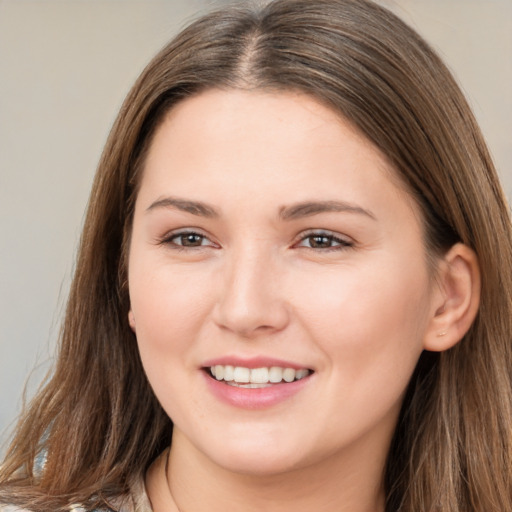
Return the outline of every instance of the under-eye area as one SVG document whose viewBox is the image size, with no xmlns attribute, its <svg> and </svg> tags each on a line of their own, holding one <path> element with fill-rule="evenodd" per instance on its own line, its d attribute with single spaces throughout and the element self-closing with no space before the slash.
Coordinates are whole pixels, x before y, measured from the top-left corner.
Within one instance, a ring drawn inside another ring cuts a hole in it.
<svg viewBox="0 0 512 512">
<path fill-rule="evenodd" d="M 229 385 L 234 386 L 248 388 L 259 388 L 271 386 L 275 384 L 288 383 L 304 379 L 312 374 L 313 370 L 305 368 L 297 369 L 286 367 L 279 367 L 275 366 L 271 367 L 250 368 L 230 365 L 215 365 L 204 369 L 208 375 L 218 381 L 222 381 Z"/>
</svg>

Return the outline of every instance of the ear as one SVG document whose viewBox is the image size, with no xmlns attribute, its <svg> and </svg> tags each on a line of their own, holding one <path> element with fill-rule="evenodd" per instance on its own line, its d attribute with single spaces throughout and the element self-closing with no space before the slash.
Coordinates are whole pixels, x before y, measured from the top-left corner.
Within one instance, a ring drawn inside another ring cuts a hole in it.
<svg viewBox="0 0 512 512">
<path fill-rule="evenodd" d="M 452 347 L 460 341 L 469 329 L 476 316 L 479 306 L 481 284 L 480 279 L 480 272 L 476 255 L 473 250 L 461 243 L 456 243 L 440 260 L 436 277 L 437 285 L 433 292 L 432 313 L 424 339 L 424 349 L 431 351 L 443 351 Z"/>
<path fill-rule="evenodd" d="M 128 313 L 128 318 L 129 324 L 131 328 L 134 333 L 136 332 L 135 323 L 135 318 L 132 310 L 131 307 Z"/>
</svg>

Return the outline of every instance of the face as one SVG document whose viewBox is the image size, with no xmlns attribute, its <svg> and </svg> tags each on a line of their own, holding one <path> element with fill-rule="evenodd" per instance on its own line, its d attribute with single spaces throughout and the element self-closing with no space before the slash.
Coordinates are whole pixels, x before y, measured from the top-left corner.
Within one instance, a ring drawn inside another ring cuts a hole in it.
<svg viewBox="0 0 512 512">
<path fill-rule="evenodd" d="M 423 348 L 424 336 L 433 312 L 431 282 L 418 209 L 398 182 L 384 156 L 344 120 L 314 100 L 301 94 L 228 91 L 208 91 L 177 104 L 156 132 L 145 165 L 135 209 L 129 258 L 130 322 L 136 334 L 144 367 L 154 392 L 175 425 L 175 438 L 216 465 L 246 473 L 282 472 L 366 452 L 370 454 L 386 452 L 407 384 Z"/>
</svg>

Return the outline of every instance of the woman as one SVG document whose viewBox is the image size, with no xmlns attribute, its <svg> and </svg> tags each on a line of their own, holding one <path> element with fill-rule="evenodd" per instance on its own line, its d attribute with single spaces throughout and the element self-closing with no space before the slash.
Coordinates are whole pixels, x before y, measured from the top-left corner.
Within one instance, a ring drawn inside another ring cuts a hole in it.
<svg viewBox="0 0 512 512">
<path fill-rule="evenodd" d="M 367 0 L 278 0 L 261 9 L 229 8 L 206 16 L 189 26 L 150 63 L 128 96 L 107 142 L 93 188 L 54 375 L 23 417 L 1 471 L 0 501 L 31 510 L 105 509 L 198 512 L 235 506 L 236 510 L 465 511 L 511 510 L 511 254 L 508 210 L 483 139 L 468 106 L 447 69 L 421 38 L 392 14 Z"/>
</svg>

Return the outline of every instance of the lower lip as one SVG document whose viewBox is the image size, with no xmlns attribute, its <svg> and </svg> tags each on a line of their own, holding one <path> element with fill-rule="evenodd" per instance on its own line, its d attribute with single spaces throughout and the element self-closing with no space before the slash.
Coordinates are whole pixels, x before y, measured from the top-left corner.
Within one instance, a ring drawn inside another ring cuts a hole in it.
<svg viewBox="0 0 512 512">
<path fill-rule="evenodd" d="M 203 371 L 208 386 L 213 395 L 222 401 L 232 406 L 245 409 L 262 409 L 269 408 L 285 401 L 291 398 L 302 390 L 311 379 L 311 375 L 302 379 L 289 383 L 280 383 L 261 388 L 246 388 L 229 385 L 223 381 L 218 381 Z"/>
</svg>

